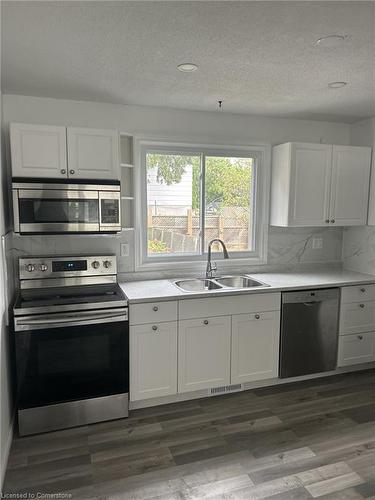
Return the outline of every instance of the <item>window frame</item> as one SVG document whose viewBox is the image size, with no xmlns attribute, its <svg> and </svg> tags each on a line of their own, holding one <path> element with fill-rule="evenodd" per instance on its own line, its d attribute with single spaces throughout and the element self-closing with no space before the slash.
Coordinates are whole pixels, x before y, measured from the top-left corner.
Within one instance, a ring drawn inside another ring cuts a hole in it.
<svg viewBox="0 0 375 500">
<path fill-rule="evenodd" d="M 204 251 L 202 237 L 200 243 L 200 253 L 185 253 L 181 255 L 174 255 L 166 254 L 158 256 L 147 256 L 147 179 L 146 154 L 151 151 L 168 154 L 183 154 L 207 156 L 250 157 L 254 158 L 254 194 L 255 198 L 253 231 L 255 247 L 254 251 L 230 252 L 230 260 L 220 260 L 220 267 L 228 269 L 246 265 L 258 265 L 267 263 L 267 252 L 270 190 L 271 145 L 221 145 L 173 142 L 160 140 L 137 138 L 135 144 L 136 163 L 135 167 L 135 189 L 139 195 L 136 200 L 135 213 L 135 271 L 176 270 L 199 271 L 206 262 L 208 253 Z M 204 171 L 201 176 L 200 191 L 202 218 L 204 222 L 204 199 L 205 195 L 202 190 Z M 221 257 L 221 252 L 214 252 L 215 259 Z M 204 231 L 204 226 L 200 229 Z"/>
</svg>

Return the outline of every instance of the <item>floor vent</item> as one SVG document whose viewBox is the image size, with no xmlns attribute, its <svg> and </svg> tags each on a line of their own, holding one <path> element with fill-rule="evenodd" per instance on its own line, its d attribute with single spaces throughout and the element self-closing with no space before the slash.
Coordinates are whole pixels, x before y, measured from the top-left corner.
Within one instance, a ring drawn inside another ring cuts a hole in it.
<svg viewBox="0 0 375 500">
<path fill-rule="evenodd" d="M 242 389 L 242 385 L 240 384 L 233 384 L 235 385 L 230 385 L 218 387 L 213 388 L 209 389 L 209 395 L 215 395 L 233 392 L 241 391 Z"/>
</svg>

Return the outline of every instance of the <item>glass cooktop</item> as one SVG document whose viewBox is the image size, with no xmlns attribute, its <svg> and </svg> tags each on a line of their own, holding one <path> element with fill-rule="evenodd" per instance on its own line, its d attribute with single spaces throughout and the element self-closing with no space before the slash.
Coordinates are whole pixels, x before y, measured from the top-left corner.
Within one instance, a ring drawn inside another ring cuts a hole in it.
<svg viewBox="0 0 375 500">
<path fill-rule="evenodd" d="M 44 308 L 44 307 L 85 304 L 98 304 L 122 301 L 126 301 L 126 297 L 122 291 L 118 284 L 113 284 L 103 285 L 96 285 L 74 286 L 33 290 L 21 290 L 16 301 L 14 309 L 19 310 L 34 308 Z"/>
</svg>

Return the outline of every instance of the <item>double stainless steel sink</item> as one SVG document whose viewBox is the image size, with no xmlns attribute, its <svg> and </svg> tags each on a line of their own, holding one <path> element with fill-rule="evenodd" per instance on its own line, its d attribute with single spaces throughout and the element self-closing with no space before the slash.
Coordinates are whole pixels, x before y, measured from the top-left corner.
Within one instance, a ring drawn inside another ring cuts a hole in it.
<svg viewBox="0 0 375 500">
<path fill-rule="evenodd" d="M 246 289 L 258 287 L 257 288 L 271 286 L 256 280 L 249 276 L 243 275 L 231 275 L 229 276 L 225 276 L 214 278 L 193 278 L 174 281 L 174 284 L 181 290 L 189 292 L 200 292 L 213 291 L 223 289 Z"/>
</svg>

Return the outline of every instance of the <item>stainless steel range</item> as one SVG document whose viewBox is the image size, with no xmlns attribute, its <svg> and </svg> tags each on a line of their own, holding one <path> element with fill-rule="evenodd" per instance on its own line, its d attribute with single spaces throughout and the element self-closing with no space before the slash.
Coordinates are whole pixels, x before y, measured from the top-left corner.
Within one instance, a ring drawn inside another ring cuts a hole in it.
<svg viewBox="0 0 375 500">
<path fill-rule="evenodd" d="M 116 257 L 112 255 L 100 256 L 19 258 L 20 291 L 14 307 L 14 334 L 17 375 L 17 401 L 19 430 L 20 436 L 128 416 L 129 368 L 129 336 L 127 299 L 117 283 Z"/>
</svg>

